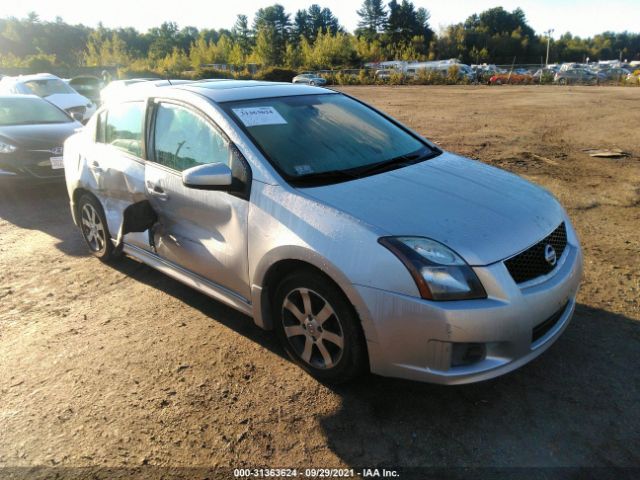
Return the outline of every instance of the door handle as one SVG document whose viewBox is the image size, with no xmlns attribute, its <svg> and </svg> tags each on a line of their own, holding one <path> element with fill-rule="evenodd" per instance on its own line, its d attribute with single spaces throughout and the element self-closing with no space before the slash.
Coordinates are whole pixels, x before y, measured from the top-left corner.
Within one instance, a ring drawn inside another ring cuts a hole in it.
<svg viewBox="0 0 640 480">
<path fill-rule="evenodd" d="M 94 160 L 90 163 L 89 168 L 96 173 L 102 173 L 103 171 L 103 170 L 98 162 Z"/>
<path fill-rule="evenodd" d="M 149 181 L 148 181 L 146 185 L 147 185 L 147 190 L 149 194 L 154 196 L 162 200 L 166 200 L 170 197 L 169 196 L 162 188 L 162 187 Z"/>
</svg>

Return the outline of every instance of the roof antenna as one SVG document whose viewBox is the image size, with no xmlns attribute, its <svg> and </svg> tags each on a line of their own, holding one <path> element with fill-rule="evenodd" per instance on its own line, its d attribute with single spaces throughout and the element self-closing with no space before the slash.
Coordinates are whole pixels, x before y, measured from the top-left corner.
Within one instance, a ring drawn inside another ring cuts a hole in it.
<svg viewBox="0 0 640 480">
<path fill-rule="evenodd" d="M 169 71 L 167 70 L 165 70 L 166 77 L 167 77 L 166 79 L 169 85 L 172 86 L 171 79 L 170 81 L 169 75 Z"/>
</svg>

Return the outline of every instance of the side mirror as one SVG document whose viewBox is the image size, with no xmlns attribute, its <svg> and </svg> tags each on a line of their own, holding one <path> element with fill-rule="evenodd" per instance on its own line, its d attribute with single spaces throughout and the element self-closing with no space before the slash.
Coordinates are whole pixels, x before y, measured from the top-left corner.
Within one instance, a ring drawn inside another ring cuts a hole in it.
<svg viewBox="0 0 640 480">
<path fill-rule="evenodd" d="M 187 187 L 198 189 L 225 189 L 223 187 L 229 187 L 232 183 L 233 178 L 231 169 L 226 164 L 220 163 L 215 163 L 211 164 L 206 164 L 193 167 L 182 172 L 182 178 L 183 184 Z"/>
<path fill-rule="evenodd" d="M 72 112 L 71 115 L 72 118 L 76 121 L 80 123 L 84 123 L 84 116 L 82 113 L 78 112 Z"/>
</svg>

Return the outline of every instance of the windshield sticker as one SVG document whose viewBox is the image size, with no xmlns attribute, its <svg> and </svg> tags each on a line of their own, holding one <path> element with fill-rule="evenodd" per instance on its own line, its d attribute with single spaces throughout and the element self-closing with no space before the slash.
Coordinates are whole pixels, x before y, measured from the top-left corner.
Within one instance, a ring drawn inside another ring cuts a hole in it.
<svg viewBox="0 0 640 480">
<path fill-rule="evenodd" d="M 293 167 L 298 175 L 303 175 L 313 173 L 313 168 L 309 165 L 298 165 Z"/>
<path fill-rule="evenodd" d="M 246 127 L 250 127 L 270 125 L 276 125 L 287 124 L 286 120 L 271 106 L 266 106 L 262 107 L 241 108 L 233 109 L 233 111 L 237 117 L 241 120 Z"/>
</svg>

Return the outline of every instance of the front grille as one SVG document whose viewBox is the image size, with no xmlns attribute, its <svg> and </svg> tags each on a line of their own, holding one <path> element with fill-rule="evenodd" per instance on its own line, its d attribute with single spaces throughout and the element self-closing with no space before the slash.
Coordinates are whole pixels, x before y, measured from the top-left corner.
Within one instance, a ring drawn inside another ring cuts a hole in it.
<svg viewBox="0 0 640 480">
<path fill-rule="evenodd" d="M 541 338 L 555 326 L 562 316 L 565 311 L 567 307 L 568 303 L 565 303 L 563 307 L 561 308 L 550 317 L 544 321 L 537 325 L 532 329 L 532 338 L 531 342 L 533 343 Z"/>
<path fill-rule="evenodd" d="M 549 235 L 542 240 L 526 250 L 504 262 L 509 272 L 516 283 L 522 283 L 527 281 L 549 273 L 555 268 L 566 247 L 567 241 L 566 227 L 564 222 Z M 549 263 L 545 258 L 545 250 L 547 245 L 551 245 L 555 251 L 556 259 L 556 263 Z"/>
<path fill-rule="evenodd" d="M 64 169 L 53 169 L 49 158 L 53 157 L 62 156 L 62 147 L 54 147 L 49 149 L 22 151 L 19 157 L 14 160 L 13 165 L 15 169 L 34 177 L 43 179 L 47 178 L 64 177 Z"/>
</svg>

